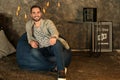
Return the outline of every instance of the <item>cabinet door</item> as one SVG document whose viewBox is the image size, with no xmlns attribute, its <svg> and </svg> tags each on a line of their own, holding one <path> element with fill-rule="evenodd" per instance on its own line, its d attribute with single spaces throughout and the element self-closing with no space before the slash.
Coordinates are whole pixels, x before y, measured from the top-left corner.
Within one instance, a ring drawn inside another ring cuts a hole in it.
<svg viewBox="0 0 120 80">
<path fill-rule="evenodd" d="M 83 22 L 96 22 L 97 20 L 97 8 L 83 8 Z"/>
<path fill-rule="evenodd" d="M 112 22 L 97 22 L 93 24 L 92 29 L 92 51 L 95 52 L 111 52 L 112 50 Z"/>
</svg>

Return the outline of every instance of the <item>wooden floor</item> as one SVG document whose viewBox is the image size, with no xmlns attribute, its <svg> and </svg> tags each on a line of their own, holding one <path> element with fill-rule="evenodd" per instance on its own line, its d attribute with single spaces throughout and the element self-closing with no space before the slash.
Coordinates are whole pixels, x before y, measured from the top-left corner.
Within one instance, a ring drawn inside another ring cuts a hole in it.
<svg viewBox="0 0 120 80">
<path fill-rule="evenodd" d="M 120 80 L 120 54 L 116 52 L 108 53 L 101 53 L 101 56 L 98 57 L 94 56 L 89 57 L 89 52 L 73 52 L 72 61 L 68 69 L 67 78 L 67 80 Z M 0 80 L 57 80 L 57 74 L 55 73 L 50 72 L 32 71 L 26 71 L 20 70 L 18 66 L 17 66 L 15 54 L 11 54 L 13 55 L 10 55 L 1 59 L 0 60 Z M 94 54 L 95 56 L 95 53 Z"/>
</svg>

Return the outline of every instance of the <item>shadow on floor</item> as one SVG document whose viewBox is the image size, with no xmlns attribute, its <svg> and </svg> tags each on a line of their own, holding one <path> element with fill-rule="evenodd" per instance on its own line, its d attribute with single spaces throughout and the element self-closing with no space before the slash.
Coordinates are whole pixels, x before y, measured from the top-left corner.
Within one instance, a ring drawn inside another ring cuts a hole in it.
<svg viewBox="0 0 120 80">
<path fill-rule="evenodd" d="M 72 61 L 68 69 L 67 78 L 67 80 L 120 80 L 120 54 L 116 52 L 108 53 L 101 53 L 101 56 L 98 57 L 94 56 L 89 57 L 89 52 L 73 52 Z M 58 74 L 50 72 L 32 71 L 28 71 L 20 70 L 16 62 L 16 59 L 15 54 L 11 54 L 13 55 L 10 55 L 1 59 L 0 60 L 0 80 L 56 80 Z"/>
</svg>

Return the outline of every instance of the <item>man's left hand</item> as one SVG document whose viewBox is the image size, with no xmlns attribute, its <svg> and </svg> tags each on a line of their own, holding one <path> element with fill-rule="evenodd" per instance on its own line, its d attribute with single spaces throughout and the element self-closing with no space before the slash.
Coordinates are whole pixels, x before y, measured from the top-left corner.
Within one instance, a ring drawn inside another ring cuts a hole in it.
<svg viewBox="0 0 120 80">
<path fill-rule="evenodd" d="M 50 45 L 52 45 L 56 44 L 56 40 L 58 40 L 54 37 L 51 37 L 49 43 L 50 41 Z"/>
</svg>

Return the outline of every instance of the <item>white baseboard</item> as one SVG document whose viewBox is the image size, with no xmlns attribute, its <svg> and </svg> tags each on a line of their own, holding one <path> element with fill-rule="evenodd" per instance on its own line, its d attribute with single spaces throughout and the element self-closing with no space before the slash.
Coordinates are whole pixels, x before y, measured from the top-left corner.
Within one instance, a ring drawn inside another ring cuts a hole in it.
<svg viewBox="0 0 120 80">
<path fill-rule="evenodd" d="M 77 52 L 82 51 L 90 51 L 90 49 L 71 49 L 71 51 Z M 115 51 L 120 52 L 120 49 L 113 49 L 113 51 Z"/>
<path fill-rule="evenodd" d="M 120 49 L 113 49 L 113 51 L 115 51 L 120 52 Z"/>
<path fill-rule="evenodd" d="M 71 49 L 71 51 L 77 52 L 82 51 L 90 51 L 90 49 Z"/>
</svg>

